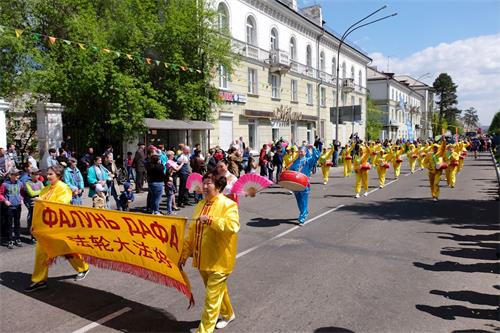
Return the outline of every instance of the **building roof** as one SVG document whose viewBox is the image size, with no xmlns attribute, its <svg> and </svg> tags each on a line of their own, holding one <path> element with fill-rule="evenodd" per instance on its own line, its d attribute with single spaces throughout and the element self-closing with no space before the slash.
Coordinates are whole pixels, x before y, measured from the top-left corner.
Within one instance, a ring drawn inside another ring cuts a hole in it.
<svg viewBox="0 0 500 333">
<path fill-rule="evenodd" d="M 208 122 L 202 121 L 196 121 L 169 119 L 162 119 L 144 118 L 145 124 L 149 129 L 157 129 L 180 130 L 214 130 L 214 125 Z"/>
</svg>

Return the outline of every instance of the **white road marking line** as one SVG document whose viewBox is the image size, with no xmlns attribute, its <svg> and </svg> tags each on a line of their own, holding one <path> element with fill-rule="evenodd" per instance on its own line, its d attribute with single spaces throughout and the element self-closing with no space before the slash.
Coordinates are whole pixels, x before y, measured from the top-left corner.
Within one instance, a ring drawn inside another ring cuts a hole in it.
<svg viewBox="0 0 500 333">
<path fill-rule="evenodd" d="M 106 322 L 107 322 L 131 310 L 131 308 L 130 307 L 126 307 L 106 316 L 79 329 L 72 332 L 73 333 L 82 333 L 87 332 L 94 328 L 99 326 Z"/>
<path fill-rule="evenodd" d="M 285 235 L 297 229 L 301 228 L 301 226 L 295 226 L 269 239 L 264 241 L 259 244 L 248 249 L 236 255 L 236 258 L 239 258 L 247 254 L 252 252 L 268 243 Z M 324 216 L 345 206 L 346 205 L 340 205 L 323 213 L 309 220 L 308 220 L 303 224 L 305 225 L 314 221 L 315 220 Z M 399 179 L 395 179 L 385 184 L 384 188 L 397 181 Z M 370 194 L 380 189 L 381 188 L 377 188 L 370 191 L 367 193 Z M 406 177 L 407 176 L 412 173 L 408 173 L 410 174 L 406 174 Z"/>
</svg>

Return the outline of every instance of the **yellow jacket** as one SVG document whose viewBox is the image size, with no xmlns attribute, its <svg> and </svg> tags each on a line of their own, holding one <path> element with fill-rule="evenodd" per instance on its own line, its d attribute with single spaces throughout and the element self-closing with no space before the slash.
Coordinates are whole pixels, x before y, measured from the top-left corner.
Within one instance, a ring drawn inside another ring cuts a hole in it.
<svg viewBox="0 0 500 333">
<path fill-rule="evenodd" d="M 294 150 L 290 151 L 292 152 L 286 152 L 284 156 L 283 157 L 283 169 L 288 169 L 294 162 L 297 158 L 298 156 L 298 152 Z"/>
<path fill-rule="evenodd" d="M 193 219 L 198 219 L 199 216 L 206 215 L 210 217 L 209 224 L 203 224 L 197 220 L 190 223 L 188 234 L 184 242 L 181 259 L 185 261 L 188 257 L 193 256 L 193 267 L 197 268 L 202 271 L 207 271 L 227 273 L 231 273 L 234 267 L 237 249 L 237 233 L 240 228 L 238 208 L 236 203 L 221 193 L 207 202 L 205 198 L 197 204 L 194 210 Z"/>
<path fill-rule="evenodd" d="M 327 161 L 331 160 L 333 153 L 333 149 L 329 149 L 320 156 L 318 160 L 318 164 L 321 166 L 325 166 Z"/>
<path fill-rule="evenodd" d="M 69 186 L 62 181 L 58 180 L 55 184 L 52 184 L 43 188 L 40 193 L 39 198 L 41 200 L 53 202 L 55 203 L 70 204 L 72 197 L 72 192 Z"/>
</svg>

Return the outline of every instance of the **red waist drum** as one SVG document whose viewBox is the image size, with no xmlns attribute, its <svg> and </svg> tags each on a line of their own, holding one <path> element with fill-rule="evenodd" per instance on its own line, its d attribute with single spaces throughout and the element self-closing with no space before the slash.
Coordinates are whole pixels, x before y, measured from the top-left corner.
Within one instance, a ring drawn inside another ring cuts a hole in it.
<svg viewBox="0 0 500 333">
<path fill-rule="evenodd" d="M 458 166 L 459 165 L 458 161 L 454 160 L 452 161 L 451 161 L 450 165 L 453 166 Z"/>
<path fill-rule="evenodd" d="M 345 160 L 352 160 L 352 157 L 351 156 L 347 156 L 346 155 Z"/>
<path fill-rule="evenodd" d="M 412 156 L 413 159 L 417 159 L 418 157 L 419 156 L 415 154 L 413 155 Z"/>
<path fill-rule="evenodd" d="M 402 163 L 403 160 L 401 158 L 397 158 L 396 161 L 396 163 Z"/>
<path fill-rule="evenodd" d="M 330 167 L 333 166 L 333 162 L 330 160 L 326 162 L 325 165 L 326 166 Z"/>
<path fill-rule="evenodd" d="M 437 163 L 436 166 L 436 170 L 444 170 L 448 168 L 448 164 L 443 162 L 444 163 Z"/>
<path fill-rule="evenodd" d="M 360 169 L 363 170 L 369 170 L 371 169 L 371 165 L 367 163 L 364 163 L 363 165 L 362 163 Z"/>
<path fill-rule="evenodd" d="M 387 169 L 391 168 L 390 167 L 389 163 L 385 163 L 381 166 L 384 168 Z"/>
<path fill-rule="evenodd" d="M 421 157 L 425 157 L 426 155 L 426 153 L 421 153 L 420 155 Z"/>
<path fill-rule="evenodd" d="M 290 170 L 286 170 L 281 173 L 280 178 L 278 184 L 283 187 L 289 190 L 294 191 L 301 191 L 305 190 L 309 183 L 309 180 L 307 176 L 299 172 Z"/>
</svg>

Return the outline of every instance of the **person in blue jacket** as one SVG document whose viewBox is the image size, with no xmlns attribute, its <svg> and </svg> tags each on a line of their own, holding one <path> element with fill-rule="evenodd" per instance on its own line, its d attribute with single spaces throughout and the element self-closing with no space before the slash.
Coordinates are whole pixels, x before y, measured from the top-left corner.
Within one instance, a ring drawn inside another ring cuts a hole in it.
<svg viewBox="0 0 500 333">
<path fill-rule="evenodd" d="M 80 171 L 77 167 L 77 160 L 73 157 L 68 158 L 69 166 L 65 168 L 64 173 L 63 180 L 70 188 L 72 192 L 72 197 L 71 204 L 76 205 L 82 205 L 82 197 L 84 189 L 84 182 L 83 177 Z"/>
<path fill-rule="evenodd" d="M 302 146 L 299 151 L 299 156 L 295 162 L 291 165 L 290 170 L 299 172 L 309 177 L 310 177 L 313 168 L 315 167 L 320 156 L 320 151 L 311 145 L 308 147 L 312 149 L 312 154 L 307 155 L 308 151 L 307 147 Z M 308 200 L 310 189 L 310 185 L 309 183 L 305 190 L 301 191 L 295 191 L 293 192 L 295 196 L 300 213 L 299 218 L 298 216 L 299 225 L 303 225 L 308 216 Z"/>
<path fill-rule="evenodd" d="M 106 182 L 108 179 L 108 171 L 102 164 L 102 159 L 99 155 L 94 158 L 94 164 L 88 168 L 87 173 L 87 181 L 89 185 L 89 197 L 93 197 L 96 193 L 96 185 L 101 184 L 105 188 L 107 193 L 108 193 L 107 198 L 109 195 L 110 189 L 107 187 Z"/>
</svg>

